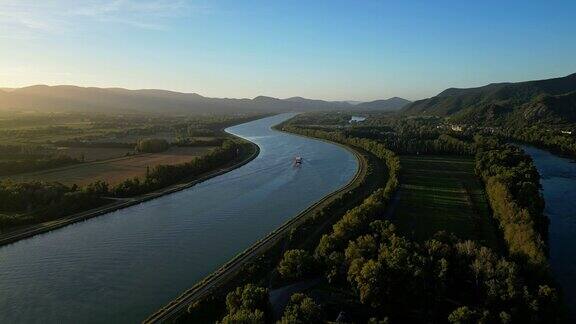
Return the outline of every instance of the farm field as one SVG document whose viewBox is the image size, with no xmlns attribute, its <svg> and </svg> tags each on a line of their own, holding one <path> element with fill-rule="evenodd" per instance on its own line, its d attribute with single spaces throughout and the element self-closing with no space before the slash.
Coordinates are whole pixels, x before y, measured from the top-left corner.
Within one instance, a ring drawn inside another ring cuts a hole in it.
<svg viewBox="0 0 576 324">
<path fill-rule="evenodd" d="M 56 151 L 58 154 L 65 155 L 82 160 L 86 162 L 100 161 L 105 160 L 123 157 L 134 153 L 134 148 L 118 148 L 112 147 L 108 148 L 84 147 L 58 147 Z"/>
<path fill-rule="evenodd" d="M 401 156 L 401 170 L 399 199 L 392 219 L 402 233 L 417 240 L 425 240 L 442 230 L 453 233 L 460 238 L 476 240 L 489 247 L 497 248 L 497 238 L 495 229 L 491 222 L 490 209 L 484 195 L 484 191 L 474 172 L 474 158 L 455 156 L 411 156 Z"/>
<path fill-rule="evenodd" d="M 67 167 L 37 172 L 1 177 L 2 180 L 9 179 L 16 181 L 45 181 L 50 182 L 55 181 L 70 185 L 72 184 L 85 185 L 98 180 L 102 180 L 114 185 L 128 178 L 136 177 L 145 175 L 147 167 L 151 167 L 162 164 L 178 164 L 190 161 L 193 157 L 202 155 L 213 149 L 213 147 L 173 147 L 166 151 L 161 153 L 140 154 L 133 156 L 84 163 Z"/>
</svg>

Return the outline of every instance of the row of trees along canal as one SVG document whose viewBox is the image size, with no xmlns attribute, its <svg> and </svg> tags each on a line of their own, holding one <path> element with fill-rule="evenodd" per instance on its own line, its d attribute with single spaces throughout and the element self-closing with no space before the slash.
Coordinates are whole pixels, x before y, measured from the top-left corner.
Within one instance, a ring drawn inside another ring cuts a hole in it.
<svg viewBox="0 0 576 324">
<path fill-rule="evenodd" d="M 0 182 L 0 204 L 2 208 L 0 216 L 0 231 L 14 226 L 32 224 L 43 222 L 101 206 L 110 202 L 107 197 L 123 198 L 136 196 L 154 191 L 187 179 L 191 179 L 209 171 L 216 169 L 225 165 L 238 157 L 238 152 L 246 153 L 252 151 L 252 144 L 237 140 L 225 139 L 219 147 L 202 156 L 194 158 L 188 162 L 177 165 L 158 165 L 148 170 L 143 178 L 130 178 L 114 186 L 102 181 L 97 181 L 81 188 L 76 185 L 69 186 L 56 182 L 20 182 L 4 181 Z M 144 152 L 152 152 L 164 149 L 167 144 L 160 141 L 143 141 L 138 144 L 138 149 Z"/>
<path fill-rule="evenodd" d="M 292 296 L 280 323 L 307 323 L 334 319 L 343 309 L 354 322 L 384 323 L 388 322 L 525 323 L 561 322 L 564 318 L 563 306 L 549 273 L 546 255 L 547 218 L 543 214 L 543 199 L 539 191 L 539 176 L 530 158 L 517 148 L 503 143 L 494 137 L 478 136 L 462 138 L 411 127 L 412 131 L 397 132 L 365 129 L 329 130 L 325 127 L 306 128 L 292 122 L 284 126 L 284 130 L 308 136 L 325 139 L 364 149 L 379 157 L 388 167 L 387 182 L 361 203 L 344 214 L 313 248 L 286 251 L 277 266 L 277 272 L 285 284 L 300 282 L 306 279 L 323 276 L 327 282 L 314 288 L 309 296 L 298 293 Z M 402 153 L 417 153 L 475 155 L 477 175 L 483 180 L 495 220 L 499 225 L 506 248 L 495 252 L 472 241 L 463 241 L 448 233 L 440 232 L 424 242 L 412 241 L 397 233 L 394 224 L 384 218 L 386 207 L 398 185 L 399 159 L 391 148 Z M 259 323 L 270 322 L 272 317 L 266 288 L 249 283 L 233 290 L 225 297 L 226 313 L 210 312 L 211 321 L 220 316 L 222 323 L 250 322 Z M 191 305 L 183 320 L 194 320 L 207 314 L 202 302 Z M 211 299 L 212 305 L 219 300 Z"/>
</svg>

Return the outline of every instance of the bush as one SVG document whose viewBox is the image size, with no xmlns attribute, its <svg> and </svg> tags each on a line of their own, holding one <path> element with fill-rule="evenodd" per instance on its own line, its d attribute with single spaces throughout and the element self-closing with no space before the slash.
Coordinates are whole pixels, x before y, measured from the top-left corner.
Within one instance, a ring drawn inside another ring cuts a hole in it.
<svg viewBox="0 0 576 324">
<path fill-rule="evenodd" d="M 283 279 L 292 280 L 300 280 L 313 273 L 315 266 L 315 262 L 314 258 L 310 255 L 308 251 L 302 250 L 290 250 L 285 252 L 283 257 L 278 267 L 278 271 Z"/>
<path fill-rule="evenodd" d="M 264 288 L 256 286 L 252 284 L 248 284 L 242 287 L 238 287 L 233 291 L 227 294 L 226 301 L 227 315 L 223 318 L 221 323 L 264 323 L 265 313 L 269 308 L 268 291 Z"/>
<path fill-rule="evenodd" d="M 296 293 L 291 296 L 289 304 L 288 304 L 280 321 L 279 322 L 280 324 L 313 323 L 321 323 L 322 319 L 320 306 L 315 303 L 311 298 L 305 295 L 300 293 Z"/>
</svg>

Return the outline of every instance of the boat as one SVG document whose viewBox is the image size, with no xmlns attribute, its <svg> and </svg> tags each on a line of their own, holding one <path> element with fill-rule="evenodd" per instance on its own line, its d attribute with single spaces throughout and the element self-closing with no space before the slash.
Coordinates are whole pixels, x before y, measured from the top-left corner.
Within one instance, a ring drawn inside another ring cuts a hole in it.
<svg viewBox="0 0 576 324">
<path fill-rule="evenodd" d="M 294 158 L 293 165 L 296 167 L 298 167 L 302 165 L 303 160 L 301 156 L 295 156 Z"/>
</svg>

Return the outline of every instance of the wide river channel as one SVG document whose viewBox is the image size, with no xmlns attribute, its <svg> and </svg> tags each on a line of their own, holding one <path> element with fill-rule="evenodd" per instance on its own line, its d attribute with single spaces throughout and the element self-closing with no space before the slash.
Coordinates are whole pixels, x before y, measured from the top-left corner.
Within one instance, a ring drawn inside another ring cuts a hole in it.
<svg viewBox="0 0 576 324">
<path fill-rule="evenodd" d="M 550 218 L 549 234 L 550 264 L 555 278 L 563 289 L 566 305 L 570 307 L 572 317 L 576 320 L 576 163 L 569 159 L 560 157 L 546 151 L 529 146 L 521 146 L 532 158 L 541 176 L 541 181 L 545 203 L 545 214 Z"/>
<path fill-rule="evenodd" d="M 358 162 L 352 153 L 337 145 L 274 131 L 270 128 L 294 115 L 283 114 L 228 128 L 228 132 L 247 139 L 257 144 L 261 150 L 258 157 L 246 165 L 185 190 L 11 244 L 0 248 L 0 323 L 137 323 L 233 257 L 322 197 L 342 187 L 352 179 L 358 167 Z M 303 165 L 297 169 L 291 163 L 295 155 L 303 156 Z"/>
</svg>

